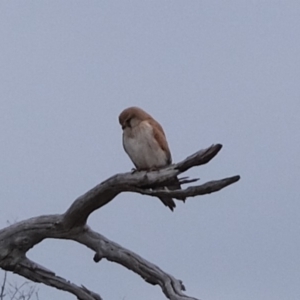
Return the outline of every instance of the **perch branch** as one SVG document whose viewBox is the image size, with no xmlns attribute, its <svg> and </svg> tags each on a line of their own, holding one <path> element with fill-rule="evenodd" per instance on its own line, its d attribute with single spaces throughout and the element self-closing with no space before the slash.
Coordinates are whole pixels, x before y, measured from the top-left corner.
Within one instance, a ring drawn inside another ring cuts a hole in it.
<svg viewBox="0 0 300 300">
<path fill-rule="evenodd" d="M 95 252 L 94 261 L 97 262 L 104 258 L 110 261 L 118 263 L 138 274 L 148 283 L 160 285 L 166 297 L 172 300 L 196 300 L 181 293 L 185 290 L 182 282 L 163 271 L 158 267 L 132 252 L 111 241 L 89 228 L 86 224 L 88 218 L 91 213 L 105 205 L 115 198 L 119 193 L 129 191 L 157 197 L 167 195 L 179 199 L 183 197 L 192 197 L 211 193 L 219 190 L 239 180 L 239 175 L 215 181 L 211 181 L 201 185 L 188 187 L 187 189 L 170 191 L 162 188 L 158 190 L 152 189 L 165 186 L 172 181 L 175 177 L 193 167 L 207 163 L 219 152 L 222 146 L 218 144 L 199 151 L 178 163 L 157 171 L 116 174 L 93 188 L 75 200 L 64 214 L 40 216 L 16 223 L 0 231 L 0 268 L 14 272 L 31 280 L 42 283 L 72 293 L 79 299 L 89 300 L 102 299 L 99 295 L 90 291 L 84 286 L 80 287 L 58 276 L 53 272 L 28 259 L 26 255 L 27 251 L 37 244 L 48 238 L 64 239 L 73 240 L 85 245 Z M 180 178 L 181 184 L 192 183 L 199 179 Z"/>
<path fill-rule="evenodd" d="M 143 195 L 147 195 L 156 197 L 165 196 L 167 195 L 180 200 L 183 198 L 193 197 L 197 196 L 211 193 L 216 192 L 222 189 L 227 186 L 232 184 L 236 182 L 240 179 L 240 175 L 214 181 L 211 181 L 201 185 L 189 187 L 187 189 L 177 190 L 169 190 L 163 189 L 157 190 L 143 189 L 132 186 L 128 187 L 128 191 L 135 192 Z"/>
<path fill-rule="evenodd" d="M 144 171 L 132 173 L 132 172 L 114 175 L 75 200 L 65 214 L 65 223 L 68 227 L 81 226 L 85 224 L 89 215 L 95 210 L 105 205 L 109 202 L 121 192 L 125 191 L 129 191 L 130 187 L 142 187 L 140 188 L 163 186 L 172 181 L 174 177 L 182 173 L 195 166 L 206 164 L 219 152 L 222 147 L 219 143 L 211 146 L 207 149 L 201 150 L 190 156 L 181 162 L 156 171 L 148 172 Z"/>
</svg>

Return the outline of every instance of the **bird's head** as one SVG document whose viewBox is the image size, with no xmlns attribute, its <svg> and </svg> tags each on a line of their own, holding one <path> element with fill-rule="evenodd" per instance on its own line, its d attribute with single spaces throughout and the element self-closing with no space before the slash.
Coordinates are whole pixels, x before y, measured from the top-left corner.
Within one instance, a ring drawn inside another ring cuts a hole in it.
<svg viewBox="0 0 300 300">
<path fill-rule="evenodd" d="M 129 107 L 122 111 L 120 115 L 119 116 L 119 122 L 123 130 L 127 128 L 132 128 L 138 125 L 143 121 L 152 117 L 150 115 L 140 108 L 136 107 Z"/>
</svg>

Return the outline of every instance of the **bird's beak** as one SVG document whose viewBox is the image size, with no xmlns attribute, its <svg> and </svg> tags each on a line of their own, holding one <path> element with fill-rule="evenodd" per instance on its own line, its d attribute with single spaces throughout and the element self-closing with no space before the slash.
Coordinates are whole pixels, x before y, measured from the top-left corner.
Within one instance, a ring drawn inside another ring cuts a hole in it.
<svg viewBox="0 0 300 300">
<path fill-rule="evenodd" d="M 121 126 L 123 131 L 124 130 L 126 126 L 127 125 L 123 124 Z"/>
</svg>

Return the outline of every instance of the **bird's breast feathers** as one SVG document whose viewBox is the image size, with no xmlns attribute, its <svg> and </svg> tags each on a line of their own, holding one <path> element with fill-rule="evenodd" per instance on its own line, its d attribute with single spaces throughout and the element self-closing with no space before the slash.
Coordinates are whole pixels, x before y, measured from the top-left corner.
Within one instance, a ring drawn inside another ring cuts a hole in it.
<svg viewBox="0 0 300 300">
<path fill-rule="evenodd" d="M 127 128 L 123 133 L 123 145 L 125 150 L 134 164 L 137 169 L 139 170 L 163 167 L 168 165 L 169 161 L 167 153 L 162 148 L 155 137 L 153 127 L 146 121 L 142 121 L 139 125 L 132 128 Z"/>
</svg>

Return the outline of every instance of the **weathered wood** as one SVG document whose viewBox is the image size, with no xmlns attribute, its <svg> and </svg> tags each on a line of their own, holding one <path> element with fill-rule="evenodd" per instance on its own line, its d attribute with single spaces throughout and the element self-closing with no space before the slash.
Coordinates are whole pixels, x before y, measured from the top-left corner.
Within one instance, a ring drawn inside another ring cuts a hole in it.
<svg viewBox="0 0 300 300">
<path fill-rule="evenodd" d="M 26 252 L 34 246 L 47 238 L 66 239 L 76 241 L 95 251 L 94 261 L 98 262 L 103 258 L 121 265 L 140 275 L 145 281 L 154 285 L 158 284 L 167 298 L 172 300 L 195 299 L 182 293 L 185 289 L 182 282 L 136 254 L 126 249 L 89 228 L 86 223 L 90 214 L 113 200 L 119 193 L 129 191 L 155 197 L 168 195 L 177 200 L 215 192 L 239 180 L 239 175 L 215 181 L 211 181 L 200 185 L 188 187 L 187 189 L 170 191 L 163 188 L 178 175 L 193 167 L 208 163 L 220 150 L 222 146 L 218 144 L 199 151 L 180 162 L 157 171 L 117 174 L 102 182 L 75 200 L 64 214 L 50 215 L 41 216 L 22 221 L 0 230 L 0 268 L 16 273 L 33 281 L 42 283 L 74 294 L 78 299 L 87 300 L 97 300 L 102 299 L 99 295 L 82 286 L 80 287 L 58 276 L 53 272 L 26 258 Z M 185 177 L 180 180 L 182 184 L 191 183 L 198 180 Z M 162 187 L 159 189 L 152 189 Z"/>
</svg>

